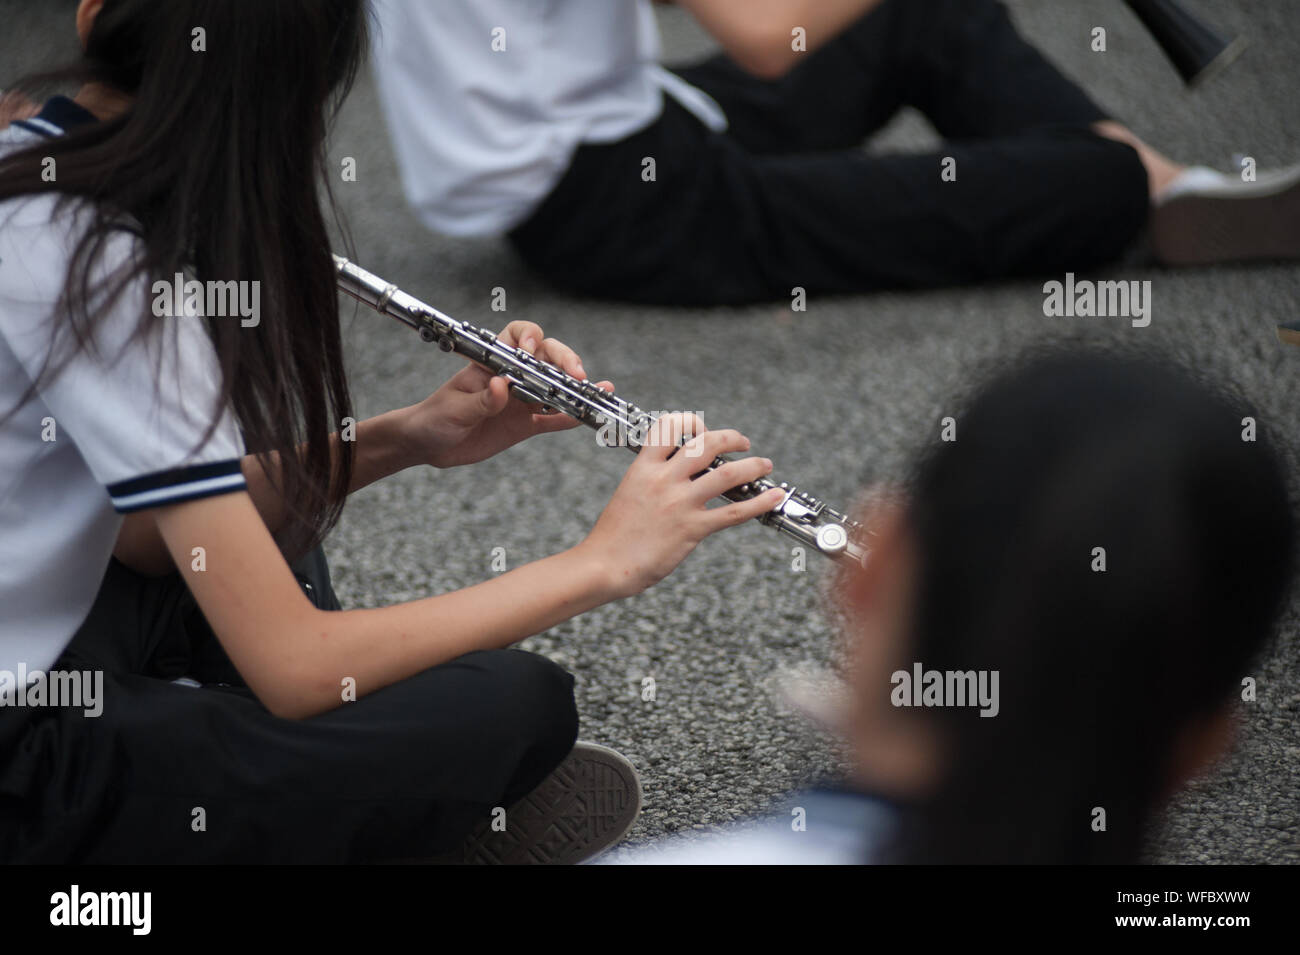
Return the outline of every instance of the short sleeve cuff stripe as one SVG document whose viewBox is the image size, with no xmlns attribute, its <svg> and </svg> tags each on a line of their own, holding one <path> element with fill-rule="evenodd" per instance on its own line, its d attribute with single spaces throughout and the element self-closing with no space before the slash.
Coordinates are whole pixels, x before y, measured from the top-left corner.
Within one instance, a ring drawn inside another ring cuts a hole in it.
<svg viewBox="0 0 1300 955">
<path fill-rule="evenodd" d="M 115 510 L 121 514 L 243 490 L 246 486 L 238 458 L 227 461 L 198 465 L 160 472 L 109 485 L 107 489 Z"/>
</svg>

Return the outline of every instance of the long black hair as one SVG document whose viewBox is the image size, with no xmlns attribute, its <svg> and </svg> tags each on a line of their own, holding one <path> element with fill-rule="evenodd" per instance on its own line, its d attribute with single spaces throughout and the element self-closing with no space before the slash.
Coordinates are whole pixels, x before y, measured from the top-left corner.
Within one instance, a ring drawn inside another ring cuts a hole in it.
<svg viewBox="0 0 1300 955">
<path fill-rule="evenodd" d="M 919 561 L 910 652 L 928 670 L 999 670 L 1000 712 L 990 719 L 971 707 L 926 710 L 942 741 L 942 782 L 904 812 L 894 858 L 922 862 L 1129 863 L 1141 857 L 1143 833 L 1171 783 L 1171 756 L 1182 733 L 1222 711 L 1268 638 L 1291 581 L 1295 527 L 1280 461 L 1251 409 L 1169 362 L 1133 355 L 1056 351 L 1037 355 L 985 387 L 957 420 L 956 441 L 935 444 L 916 468 L 907 514 Z"/>
<path fill-rule="evenodd" d="M 351 477 L 350 443 L 331 461 L 329 435 L 352 410 L 343 359 L 328 229 L 318 189 L 324 182 L 324 144 L 328 123 L 364 58 L 368 29 L 368 4 L 358 0 L 104 0 L 78 64 L 16 84 L 21 89 L 56 81 L 99 84 L 131 97 L 126 112 L 0 159 L 0 200 L 45 192 L 91 201 L 95 218 L 74 251 L 55 329 L 84 347 L 104 309 L 138 278 L 169 280 L 188 268 L 199 280 L 260 282 L 262 319 L 256 327 L 242 327 L 239 319 L 207 318 L 223 377 L 222 405 L 233 407 L 250 452 L 282 451 L 280 488 L 291 518 L 280 539 L 287 551 L 301 551 L 336 521 Z M 125 221 L 140 235 L 140 255 L 102 282 L 92 280 L 105 242 Z M 137 332 L 142 337 L 157 324 L 145 300 Z M 46 156 L 56 160 L 56 181 L 42 178 Z"/>
</svg>

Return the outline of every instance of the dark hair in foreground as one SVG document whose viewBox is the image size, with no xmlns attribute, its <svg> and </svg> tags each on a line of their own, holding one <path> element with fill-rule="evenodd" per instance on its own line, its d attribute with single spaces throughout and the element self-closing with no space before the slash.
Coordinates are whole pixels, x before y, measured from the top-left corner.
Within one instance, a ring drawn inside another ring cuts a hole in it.
<svg viewBox="0 0 1300 955">
<path fill-rule="evenodd" d="M 262 322 L 242 328 L 238 319 L 209 317 L 208 326 L 224 374 L 223 404 L 232 404 L 251 452 L 266 453 L 306 443 L 305 454 L 282 457 L 282 494 L 292 512 L 281 546 L 301 550 L 336 521 L 351 477 L 350 444 L 332 468 L 328 436 L 350 412 L 328 232 L 319 197 L 329 107 L 346 93 L 364 56 L 368 28 L 366 0 L 106 0 L 93 25 L 81 63 L 21 84 L 53 81 L 105 84 L 134 98 L 124 116 L 83 127 L 0 160 L 0 200 L 48 191 L 95 202 L 95 222 L 74 253 L 65 292 L 58 306 L 58 334 L 71 333 L 79 347 L 88 341 L 96 321 L 131 280 L 168 280 L 189 266 L 200 281 L 260 281 Z M 142 258 L 97 287 L 91 280 L 97 256 L 125 213 L 141 226 Z M 42 159 L 57 160 L 57 182 L 42 181 Z M 155 322 L 146 300 L 137 333 L 142 337 Z M 205 30 L 205 51 L 192 49 L 192 30 Z"/>
<path fill-rule="evenodd" d="M 924 710 L 944 739 L 944 775 L 934 794 L 904 809 L 893 858 L 900 861 L 970 863 L 1132 863 L 1139 859 L 1148 825 L 1172 785 L 1170 758 L 1178 734 L 1221 711 L 1238 693 L 1249 664 L 1267 641 L 1292 578 L 1294 524 L 1281 464 L 1261 430 L 1254 441 L 1243 440 L 1243 419 L 1254 413 L 1166 362 L 1081 351 L 1041 355 L 985 387 L 958 421 L 957 441 L 936 445 L 916 470 L 908 518 L 920 552 L 911 653 L 929 670 L 1000 670 L 1000 713 L 989 719 L 971 707 Z M 1093 807 L 1105 809 L 1106 831 L 1093 831 Z M 1105 572 L 1093 572 L 1094 548 L 1105 548 Z"/>
</svg>

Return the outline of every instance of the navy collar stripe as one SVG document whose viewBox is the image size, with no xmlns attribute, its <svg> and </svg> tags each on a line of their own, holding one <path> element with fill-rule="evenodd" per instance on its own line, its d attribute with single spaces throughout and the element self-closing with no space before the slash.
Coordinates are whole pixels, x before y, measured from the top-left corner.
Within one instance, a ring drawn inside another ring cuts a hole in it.
<svg viewBox="0 0 1300 955">
<path fill-rule="evenodd" d="M 35 133 L 49 137 L 58 136 L 75 127 L 90 124 L 97 121 L 94 115 L 69 98 L 62 96 L 55 96 L 48 99 L 37 115 L 28 119 L 16 121 L 14 124 Z"/>
</svg>

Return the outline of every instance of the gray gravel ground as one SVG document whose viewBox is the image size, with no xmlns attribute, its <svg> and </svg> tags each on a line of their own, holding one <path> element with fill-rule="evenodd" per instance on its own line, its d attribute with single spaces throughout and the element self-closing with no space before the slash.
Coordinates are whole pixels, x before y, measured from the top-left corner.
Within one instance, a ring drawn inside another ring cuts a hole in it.
<svg viewBox="0 0 1300 955">
<path fill-rule="evenodd" d="M 699 409 L 713 426 L 738 426 L 777 464 L 778 474 L 833 502 L 848 502 L 865 482 L 899 475 L 912 452 L 930 438 L 973 370 L 1033 343 L 1074 333 L 1086 340 L 1157 343 L 1236 382 L 1296 464 L 1298 411 L 1292 398 L 1300 351 L 1277 343 L 1274 323 L 1299 318 L 1300 270 L 1292 265 L 1171 272 L 1131 264 L 1105 277 L 1153 281 L 1155 318 L 1145 330 L 1114 319 L 1046 319 L 1040 282 L 932 292 L 812 300 L 805 315 L 779 305 L 705 311 L 639 308 L 567 299 L 528 274 L 501 242 L 451 241 L 428 235 L 403 204 L 382 118 L 368 76 L 345 108 L 332 152 L 358 160 L 359 181 L 338 188 L 363 264 L 458 317 L 495 328 L 503 318 L 488 307 L 493 287 L 507 289 L 510 319 L 528 318 L 580 350 L 586 366 L 643 407 Z M 829 665 L 835 640 L 820 608 L 821 565 L 793 573 L 785 540 L 754 524 L 708 541 L 671 578 L 643 596 L 590 613 L 524 643 L 569 668 L 576 676 L 583 737 L 619 748 L 642 770 L 647 801 L 630 843 L 719 824 L 773 806 L 798 787 L 832 776 L 843 764 L 833 742 L 789 713 L 773 692 L 778 671 Z M 487 577 L 493 548 L 504 547 L 511 567 L 573 545 L 591 527 L 631 457 L 598 448 L 591 432 L 543 438 L 469 470 L 407 473 L 357 494 L 328 547 L 344 605 L 375 606 L 461 587 Z M 1193 4 L 1254 41 L 1245 58 L 1204 89 L 1189 95 L 1119 1 L 1014 0 L 1012 8 L 1025 33 L 1145 138 L 1180 159 L 1228 168 L 1238 153 L 1255 157 L 1261 169 L 1300 160 L 1296 102 L 1300 48 L 1294 0 Z M 1243 742 L 1225 766 L 1175 799 L 1151 852 L 1154 862 L 1300 862 L 1300 758 L 1297 601 L 1292 600 L 1276 644 L 1258 669 L 1259 701 L 1249 708 Z M 459 364 L 394 324 L 363 311 L 347 320 L 353 382 L 360 409 L 368 415 L 417 400 Z M 2 79 L 31 65 L 66 26 L 67 4 L 0 1 Z M 684 59 L 709 48 L 682 13 L 663 12 L 669 58 Z M 871 148 L 910 148 L 932 136 L 920 117 L 904 114 Z M 1088 50 L 1090 28 L 1108 27 L 1109 53 Z M 654 702 L 640 699 L 647 675 L 658 685 Z"/>
</svg>

